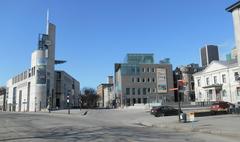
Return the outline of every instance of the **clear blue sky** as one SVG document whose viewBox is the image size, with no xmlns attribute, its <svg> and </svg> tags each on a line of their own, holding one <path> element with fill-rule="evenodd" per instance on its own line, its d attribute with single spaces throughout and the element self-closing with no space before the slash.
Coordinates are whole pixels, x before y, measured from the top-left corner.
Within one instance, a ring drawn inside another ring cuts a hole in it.
<svg viewBox="0 0 240 142">
<path fill-rule="evenodd" d="M 86 86 L 95 88 L 99 84 L 105 82 L 108 75 L 113 75 L 114 71 L 114 63 L 118 62 L 122 62 L 127 53 L 155 53 L 155 63 L 164 57 L 169 57 L 174 67 L 191 63 L 200 63 L 199 49 L 206 44 L 216 44 L 220 46 L 220 55 L 223 60 L 226 55 L 234 45 L 234 37 L 232 19 L 231 14 L 225 11 L 225 8 L 237 1 L 235 0 L 30 0 L 0 0 L 0 27 L 1 31 L 0 46 L 1 57 L 0 64 L 0 85 L 4 85 L 7 80 L 30 67 L 31 54 L 37 47 L 38 33 L 45 33 L 46 17 L 46 12 L 49 7 L 50 11 L 50 20 L 57 25 L 56 48 L 56 55 L 57 59 L 64 59 L 68 61 L 66 64 L 55 67 L 66 71 L 80 81 L 82 87 Z"/>
</svg>

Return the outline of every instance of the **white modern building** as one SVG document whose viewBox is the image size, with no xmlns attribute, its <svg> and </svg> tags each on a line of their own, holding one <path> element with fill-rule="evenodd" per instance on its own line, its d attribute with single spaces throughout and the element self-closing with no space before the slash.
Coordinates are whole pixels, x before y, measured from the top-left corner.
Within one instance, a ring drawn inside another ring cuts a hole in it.
<svg viewBox="0 0 240 142">
<path fill-rule="evenodd" d="M 203 71 L 193 74 L 194 78 L 196 103 L 210 103 L 216 101 L 224 101 L 228 102 L 235 103 L 240 101 L 240 88 L 239 71 L 240 67 L 238 65 L 237 60 L 234 60 L 230 62 L 224 61 L 212 61 Z"/>
<path fill-rule="evenodd" d="M 19 74 L 11 78 L 7 83 L 7 111 L 39 111 L 43 109 L 52 108 L 66 108 L 66 96 L 70 94 L 70 98 L 75 98 L 80 94 L 79 87 L 79 82 L 74 79 L 70 76 L 64 73 L 60 72 L 61 77 L 60 79 L 61 83 L 57 83 L 57 77 L 58 73 L 55 69 L 55 64 L 60 64 L 66 62 L 64 61 L 55 60 L 55 35 L 56 27 L 54 24 L 50 23 L 47 15 L 47 25 L 46 34 L 39 34 L 38 47 L 32 54 L 31 61 L 31 67 Z M 79 105 L 72 102 L 69 104 Z M 65 81 L 69 79 L 71 81 Z M 62 83 L 64 85 L 58 85 Z"/>
</svg>

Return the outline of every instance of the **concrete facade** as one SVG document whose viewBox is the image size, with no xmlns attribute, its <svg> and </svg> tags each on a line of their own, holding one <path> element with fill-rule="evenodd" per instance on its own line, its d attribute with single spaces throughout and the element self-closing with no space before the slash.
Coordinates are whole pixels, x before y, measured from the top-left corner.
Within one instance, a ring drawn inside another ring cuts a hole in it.
<svg viewBox="0 0 240 142">
<path fill-rule="evenodd" d="M 196 99 L 196 103 L 202 103 L 200 102 L 210 103 L 216 101 L 224 101 L 228 102 L 235 103 L 240 101 L 240 84 L 238 76 L 239 76 L 239 72 L 240 66 L 239 68 L 238 64 L 236 60 L 235 61 L 230 63 L 226 61 L 214 61 L 206 68 L 202 71 L 194 74 L 195 91 Z"/>
<path fill-rule="evenodd" d="M 65 72 L 63 71 L 55 71 L 55 79 L 56 97 L 56 104 L 55 106 L 60 109 L 63 109 L 68 107 L 67 104 L 66 99 L 67 101 L 67 96 L 69 96 L 70 106 L 76 108 L 80 106 L 79 101 L 80 103 L 80 83 L 75 79 L 71 76 Z"/>
<path fill-rule="evenodd" d="M 0 111 L 5 111 L 6 109 L 6 88 L 4 87 L 0 87 Z"/>
<path fill-rule="evenodd" d="M 153 54 L 128 54 L 126 58 L 126 63 L 119 63 L 115 64 L 115 92 L 118 105 L 123 106 L 130 106 L 136 104 L 159 103 L 174 102 L 174 95 L 172 91 L 169 91 L 170 88 L 173 88 L 173 81 L 172 64 L 155 64 L 154 61 Z"/>
</svg>

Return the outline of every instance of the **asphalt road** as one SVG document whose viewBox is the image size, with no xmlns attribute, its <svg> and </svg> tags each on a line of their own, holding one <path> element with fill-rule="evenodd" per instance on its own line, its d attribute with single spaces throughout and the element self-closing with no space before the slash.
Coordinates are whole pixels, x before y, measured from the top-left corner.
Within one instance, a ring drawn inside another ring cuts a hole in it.
<svg viewBox="0 0 240 142">
<path fill-rule="evenodd" d="M 12 113 L 0 112 L 0 141 L 8 141 L 23 142 L 32 141 L 36 142 L 55 141 L 62 141 L 73 142 L 77 141 L 110 142 L 133 142 L 137 141 L 144 142 L 205 142 L 229 142 L 234 141 L 230 138 L 198 133 L 188 132 L 178 132 L 170 130 L 161 130 L 160 128 L 148 127 L 141 126 L 137 124 L 135 125 L 124 125 L 121 123 L 117 123 L 108 122 L 104 120 L 90 119 L 79 119 L 79 117 L 64 115 L 41 114 L 27 113 Z"/>
</svg>

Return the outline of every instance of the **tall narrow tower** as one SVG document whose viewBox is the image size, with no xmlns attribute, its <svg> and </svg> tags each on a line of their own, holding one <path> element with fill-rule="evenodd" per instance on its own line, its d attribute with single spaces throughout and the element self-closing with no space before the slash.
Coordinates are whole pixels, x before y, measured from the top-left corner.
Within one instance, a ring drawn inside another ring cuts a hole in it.
<svg viewBox="0 0 240 142">
<path fill-rule="evenodd" d="M 237 57 L 239 67 L 240 65 L 240 1 L 236 2 L 236 3 L 232 5 L 225 9 L 227 10 L 227 11 L 232 13 L 233 19 L 234 28 L 235 38 L 235 42 L 237 50 Z"/>
</svg>

